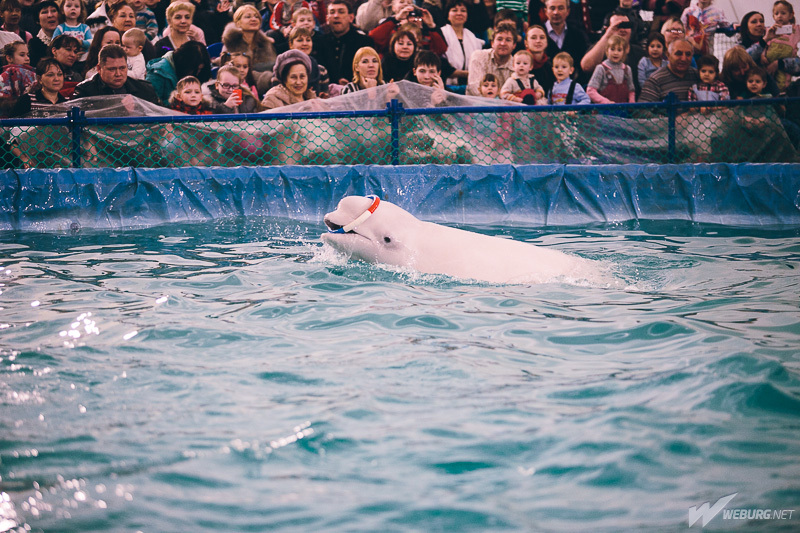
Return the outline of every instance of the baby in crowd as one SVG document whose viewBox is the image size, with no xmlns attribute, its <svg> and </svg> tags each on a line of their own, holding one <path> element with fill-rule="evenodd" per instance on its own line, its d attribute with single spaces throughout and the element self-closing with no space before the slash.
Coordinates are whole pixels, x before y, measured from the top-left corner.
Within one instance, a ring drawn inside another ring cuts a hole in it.
<svg viewBox="0 0 800 533">
<path fill-rule="evenodd" d="M 697 63 L 700 79 L 700 83 L 692 85 L 687 97 L 691 101 L 710 101 L 729 100 L 730 96 L 728 88 L 719 78 L 719 61 L 715 56 L 709 55 L 705 55 L 697 59 Z"/>
<path fill-rule="evenodd" d="M 131 7 L 135 14 L 136 22 L 136 27 L 144 32 L 148 40 L 153 41 L 158 35 L 159 29 L 156 17 L 153 11 L 148 8 L 144 0 L 127 0 L 127 4 Z"/>
<path fill-rule="evenodd" d="M 86 6 L 82 0 L 63 0 L 60 6 L 60 16 L 64 21 L 56 27 L 53 33 L 53 38 L 62 34 L 66 34 L 74 37 L 81 42 L 83 52 L 87 53 L 91 44 L 92 36 L 89 26 L 84 23 L 87 16 L 87 10 Z"/>
<path fill-rule="evenodd" d="M 516 102 L 520 102 L 529 105 L 534 105 L 538 103 L 543 103 L 545 96 L 544 91 L 531 73 L 533 66 L 534 59 L 532 53 L 527 50 L 522 50 L 513 55 L 513 73 L 506 81 L 501 88 L 500 93 L 501 98 Z"/>
<path fill-rule="evenodd" d="M 556 81 L 548 96 L 548 103 L 552 105 L 568 105 L 575 104 L 579 105 L 590 104 L 591 100 L 582 87 L 572 77 L 574 70 L 574 62 L 572 56 L 566 52 L 559 52 L 553 59 L 553 72 Z"/>
<path fill-rule="evenodd" d="M 481 80 L 479 87 L 480 95 L 486 98 L 494 99 L 499 98 L 498 78 L 493 73 L 486 73 Z"/>
<path fill-rule="evenodd" d="M 127 56 L 128 76 L 137 79 L 141 80 L 145 79 L 146 69 L 146 63 L 142 51 L 146 41 L 146 35 L 140 28 L 131 28 L 124 33 L 121 40 L 122 46 Z"/>
<path fill-rule="evenodd" d="M 614 103 L 632 103 L 636 101 L 635 91 L 632 70 L 625 62 L 629 47 L 628 42 L 619 35 L 612 35 L 608 40 L 606 51 L 606 59 L 596 67 L 587 87 L 586 91 L 592 102 L 605 104 Z"/>
</svg>

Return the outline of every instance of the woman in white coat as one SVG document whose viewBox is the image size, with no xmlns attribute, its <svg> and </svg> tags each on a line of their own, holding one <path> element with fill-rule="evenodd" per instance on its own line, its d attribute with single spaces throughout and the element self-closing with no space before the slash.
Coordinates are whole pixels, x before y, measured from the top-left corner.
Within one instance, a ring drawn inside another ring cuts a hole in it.
<svg viewBox="0 0 800 533">
<path fill-rule="evenodd" d="M 456 69 L 446 83 L 450 85 L 465 85 L 467 80 L 470 57 L 474 51 L 483 49 L 484 41 L 478 38 L 469 30 L 464 27 L 467 20 L 467 0 L 451 0 L 448 4 L 448 25 L 443 26 L 441 30 L 447 44 L 446 60 Z"/>
</svg>

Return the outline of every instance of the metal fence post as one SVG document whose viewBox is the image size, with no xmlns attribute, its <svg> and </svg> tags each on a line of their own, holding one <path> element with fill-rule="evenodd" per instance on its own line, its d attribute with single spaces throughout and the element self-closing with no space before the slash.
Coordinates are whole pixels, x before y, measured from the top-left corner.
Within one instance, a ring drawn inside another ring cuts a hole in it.
<svg viewBox="0 0 800 533">
<path fill-rule="evenodd" d="M 677 107 L 678 99 L 674 92 L 669 92 L 666 101 L 667 106 L 668 122 L 668 163 L 673 164 L 676 158 L 676 125 Z"/>
<path fill-rule="evenodd" d="M 390 115 L 391 127 L 391 154 L 392 162 L 391 164 L 396 166 L 400 164 L 400 154 L 399 131 L 399 127 L 400 117 L 403 113 L 403 104 L 394 98 L 387 104 L 388 111 Z"/>
<path fill-rule="evenodd" d="M 81 141 L 83 125 L 83 120 L 86 114 L 78 107 L 72 107 L 68 115 L 71 127 L 71 142 L 72 164 L 73 168 L 81 168 L 82 164 L 81 159 Z"/>
</svg>

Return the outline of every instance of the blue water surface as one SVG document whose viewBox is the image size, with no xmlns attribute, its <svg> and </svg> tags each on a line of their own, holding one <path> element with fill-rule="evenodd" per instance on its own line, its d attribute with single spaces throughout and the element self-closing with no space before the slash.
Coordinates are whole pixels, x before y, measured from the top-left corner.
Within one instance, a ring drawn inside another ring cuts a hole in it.
<svg viewBox="0 0 800 533">
<path fill-rule="evenodd" d="M 347 262 L 319 244 L 323 226 L 261 217 L 130 230 L 0 234 L 0 530 L 65 531 L 555 531 L 686 530 L 689 508 L 735 493 L 730 509 L 798 509 L 790 520 L 725 520 L 720 512 L 705 529 L 796 530 L 800 525 L 800 229 L 748 229 L 675 222 L 651 222 L 559 228 L 485 226 L 464 228 L 531 242 L 593 259 L 611 275 L 607 284 L 557 281 L 539 285 L 494 285 Z"/>
</svg>

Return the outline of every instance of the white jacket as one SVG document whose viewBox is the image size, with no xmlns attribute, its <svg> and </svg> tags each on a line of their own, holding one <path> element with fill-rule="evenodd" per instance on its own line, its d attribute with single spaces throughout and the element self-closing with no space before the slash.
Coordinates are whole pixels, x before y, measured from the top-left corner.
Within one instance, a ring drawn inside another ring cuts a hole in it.
<svg viewBox="0 0 800 533">
<path fill-rule="evenodd" d="M 478 38 L 469 30 L 465 28 L 463 30 L 463 49 L 451 25 L 442 26 L 441 31 L 444 37 L 448 47 L 445 56 L 452 67 L 458 70 L 468 70 L 469 63 L 472 53 L 477 50 L 481 50 L 484 45 L 484 41 Z M 457 79 L 451 78 L 447 80 L 447 84 L 454 84 L 458 83 Z"/>
</svg>

